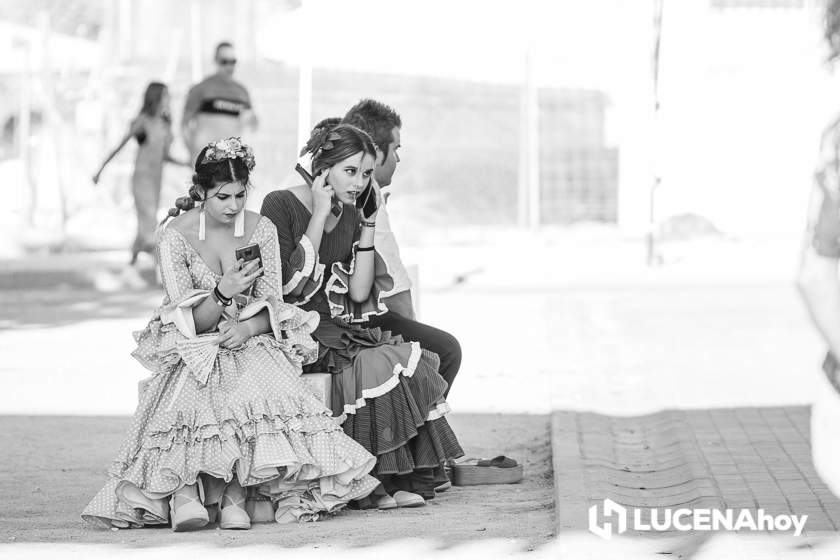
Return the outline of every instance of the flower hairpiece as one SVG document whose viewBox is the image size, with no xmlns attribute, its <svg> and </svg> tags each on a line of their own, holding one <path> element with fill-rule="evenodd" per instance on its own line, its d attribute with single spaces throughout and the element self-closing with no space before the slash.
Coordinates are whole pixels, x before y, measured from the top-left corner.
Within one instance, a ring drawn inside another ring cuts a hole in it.
<svg viewBox="0 0 840 560">
<path fill-rule="evenodd" d="M 299 154 L 302 156 L 307 152 L 315 155 L 322 151 L 328 151 L 334 149 L 334 142 L 341 139 L 341 135 L 336 132 L 332 132 L 333 127 L 324 126 L 315 128 L 312 132 L 310 139 Z"/>
<path fill-rule="evenodd" d="M 255 166 L 255 159 L 252 148 L 243 142 L 240 137 L 231 137 L 229 138 L 215 141 L 208 144 L 202 163 L 217 162 L 229 159 L 242 159 L 250 172 Z"/>
</svg>

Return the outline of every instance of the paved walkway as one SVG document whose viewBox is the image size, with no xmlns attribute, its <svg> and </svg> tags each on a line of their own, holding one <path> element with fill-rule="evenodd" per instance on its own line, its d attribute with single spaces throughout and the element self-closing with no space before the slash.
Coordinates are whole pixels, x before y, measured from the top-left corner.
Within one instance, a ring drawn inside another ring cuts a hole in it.
<svg viewBox="0 0 840 560">
<path fill-rule="evenodd" d="M 640 417 L 620 418 L 589 413 L 555 412 L 552 417 L 552 440 L 559 531 L 588 528 L 587 509 L 607 498 L 630 508 L 669 508 L 762 509 L 770 515 L 786 514 L 807 515 L 806 534 L 835 533 L 840 525 L 840 502 L 820 479 L 811 460 L 809 438 L 810 424 L 809 409 L 805 407 L 777 407 L 674 411 L 667 411 Z"/>
</svg>

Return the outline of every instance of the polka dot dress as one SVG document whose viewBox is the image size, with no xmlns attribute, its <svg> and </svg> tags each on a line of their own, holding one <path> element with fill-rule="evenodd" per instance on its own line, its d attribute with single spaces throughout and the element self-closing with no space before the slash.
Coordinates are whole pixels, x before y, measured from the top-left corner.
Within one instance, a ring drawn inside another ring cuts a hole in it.
<svg viewBox="0 0 840 560">
<path fill-rule="evenodd" d="M 133 355 L 155 374 L 142 391 L 131 427 L 110 469 L 108 482 L 81 513 L 84 520 L 103 527 L 138 527 L 168 523 L 168 496 L 183 486 L 201 482 L 206 504 L 217 502 L 225 483 L 233 479 L 274 501 L 277 521 L 316 520 L 322 512 L 335 512 L 352 500 L 368 495 L 379 483 L 369 475 L 376 459 L 345 433 L 300 377 L 302 365 L 317 358 L 317 345 L 310 335 L 318 323 L 318 315 L 282 302 L 280 261 L 275 226 L 262 217 L 251 239 L 260 244 L 265 274 L 256 281 L 252 302 L 268 308 L 273 332 L 251 338 L 234 351 L 216 346 L 214 333 L 192 336 L 185 335 L 184 319 L 220 279 L 178 231 L 170 226 L 161 232 L 158 247 L 166 298 L 145 330 L 135 333 L 138 346 Z M 230 307 L 227 311 L 236 315 L 242 309 Z"/>
</svg>

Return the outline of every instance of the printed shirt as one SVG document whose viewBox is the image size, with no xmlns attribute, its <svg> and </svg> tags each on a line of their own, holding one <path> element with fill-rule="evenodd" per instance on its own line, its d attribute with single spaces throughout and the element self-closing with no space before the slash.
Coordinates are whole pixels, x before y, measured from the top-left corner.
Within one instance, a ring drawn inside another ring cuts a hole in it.
<svg viewBox="0 0 840 560">
<path fill-rule="evenodd" d="M 250 96 L 246 88 L 238 82 L 228 77 L 218 74 L 214 74 L 192 87 L 188 94 L 184 110 L 184 120 L 188 120 L 199 113 L 217 114 L 232 116 L 238 116 L 244 111 L 252 108 Z"/>
</svg>

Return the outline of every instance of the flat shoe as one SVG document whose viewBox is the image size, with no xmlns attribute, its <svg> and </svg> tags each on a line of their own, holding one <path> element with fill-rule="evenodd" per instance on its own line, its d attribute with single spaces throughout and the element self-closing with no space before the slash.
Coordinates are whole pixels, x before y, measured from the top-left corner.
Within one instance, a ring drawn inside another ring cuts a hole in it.
<svg viewBox="0 0 840 560">
<path fill-rule="evenodd" d="M 245 500 L 244 495 L 240 501 L 236 502 L 226 493 L 222 496 L 222 502 L 220 514 L 220 523 L 219 525 L 221 529 L 250 529 L 251 525 L 251 520 L 245 508 Z"/>
<path fill-rule="evenodd" d="M 376 507 L 381 510 L 386 510 L 395 509 L 399 507 L 397 502 L 394 497 L 390 496 L 386 494 L 386 495 L 381 496 L 377 499 L 374 499 L 373 501 Z"/>
<path fill-rule="evenodd" d="M 193 530 L 203 527 L 209 523 L 209 518 L 207 510 L 201 502 L 194 498 L 189 498 L 184 501 L 176 508 L 174 504 L 175 500 L 174 494 L 170 501 L 170 516 L 172 528 L 174 532 L 181 532 Z"/>
<path fill-rule="evenodd" d="M 434 492 L 440 493 L 445 492 L 451 488 L 452 486 L 451 482 L 447 480 L 447 481 L 434 488 Z"/>
<path fill-rule="evenodd" d="M 393 499 L 395 500 L 398 507 L 411 508 L 425 506 L 426 502 L 422 496 L 407 491 L 399 490 L 393 494 Z"/>
</svg>

